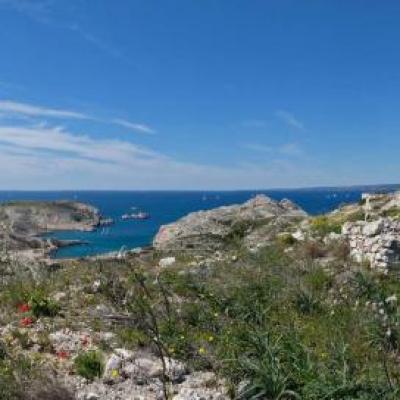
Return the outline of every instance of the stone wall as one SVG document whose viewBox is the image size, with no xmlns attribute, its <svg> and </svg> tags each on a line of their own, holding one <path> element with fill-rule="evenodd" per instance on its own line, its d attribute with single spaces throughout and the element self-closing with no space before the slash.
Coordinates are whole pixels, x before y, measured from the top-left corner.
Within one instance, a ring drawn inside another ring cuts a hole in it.
<svg viewBox="0 0 400 400">
<path fill-rule="evenodd" d="M 390 218 L 379 218 L 378 220 L 367 222 L 362 221 L 352 222 L 348 222 L 343 225 L 342 234 L 348 239 L 350 247 L 351 255 L 356 261 L 361 262 L 368 261 L 372 267 L 386 272 L 389 268 L 393 268 L 396 264 L 400 263 L 400 221 Z"/>
</svg>

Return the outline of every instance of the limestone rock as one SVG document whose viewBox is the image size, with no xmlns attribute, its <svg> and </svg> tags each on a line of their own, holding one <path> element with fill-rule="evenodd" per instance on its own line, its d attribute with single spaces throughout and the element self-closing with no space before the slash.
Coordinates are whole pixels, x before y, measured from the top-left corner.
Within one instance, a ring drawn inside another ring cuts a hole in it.
<svg viewBox="0 0 400 400">
<path fill-rule="evenodd" d="M 241 205 L 223 206 L 212 210 L 195 212 L 186 216 L 174 223 L 167 225 L 161 227 L 153 242 L 154 247 L 159 250 L 178 249 L 184 248 L 189 249 L 195 247 L 201 250 L 207 250 L 214 251 L 224 246 L 224 241 L 231 236 L 246 236 L 253 232 L 256 227 L 278 219 L 283 220 L 291 220 L 300 218 L 304 218 L 308 215 L 304 211 L 289 200 L 276 201 L 264 195 L 259 195 Z"/>
</svg>

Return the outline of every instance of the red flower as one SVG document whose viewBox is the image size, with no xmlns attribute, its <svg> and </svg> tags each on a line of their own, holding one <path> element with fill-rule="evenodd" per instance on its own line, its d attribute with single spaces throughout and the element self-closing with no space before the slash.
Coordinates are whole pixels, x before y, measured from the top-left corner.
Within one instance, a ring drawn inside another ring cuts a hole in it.
<svg viewBox="0 0 400 400">
<path fill-rule="evenodd" d="M 23 327 L 27 327 L 33 324 L 33 319 L 29 317 L 26 317 L 21 319 L 20 323 Z"/>
<path fill-rule="evenodd" d="M 56 354 L 58 358 L 63 359 L 68 359 L 69 357 L 69 353 L 66 351 L 58 351 Z"/>
<path fill-rule="evenodd" d="M 22 303 L 24 304 L 19 304 L 17 307 L 19 312 L 21 313 L 25 313 L 30 311 L 31 309 L 30 305 L 26 303 Z"/>
</svg>

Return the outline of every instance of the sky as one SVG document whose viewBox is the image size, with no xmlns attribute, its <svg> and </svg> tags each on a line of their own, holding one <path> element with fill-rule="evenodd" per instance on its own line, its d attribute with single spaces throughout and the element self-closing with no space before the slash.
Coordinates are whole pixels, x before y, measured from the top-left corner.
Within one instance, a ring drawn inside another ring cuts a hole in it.
<svg viewBox="0 0 400 400">
<path fill-rule="evenodd" d="M 387 183 L 400 183 L 400 1 L 394 0 L 164 0 L 0 0 L 0 190 L 110 189 L 121 190 L 257 189 Z"/>
</svg>

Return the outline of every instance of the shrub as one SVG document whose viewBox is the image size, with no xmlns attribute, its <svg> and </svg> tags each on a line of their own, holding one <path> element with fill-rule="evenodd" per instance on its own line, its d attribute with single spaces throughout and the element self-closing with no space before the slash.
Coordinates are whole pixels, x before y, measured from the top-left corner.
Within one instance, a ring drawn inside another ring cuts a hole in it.
<svg viewBox="0 0 400 400">
<path fill-rule="evenodd" d="M 144 346 L 149 343 L 149 339 L 144 332 L 137 329 L 131 328 L 123 328 L 118 330 L 117 334 L 119 339 L 124 347 L 131 348 L 135 348 Z"/>
<path fill-rule="evenodd" d="M 396 219 L 400 217 L 400 207 L 393 207 L 389 209 L 388 209 L 382 212 L 383 216 L 388 217 L 396 218 Z"/>
<path fill-rule="evenodd" d="M 282 360 L 282 351 L 279 346 L 279 343 L 272 343 L 269 336 L 260 340 L 255 349 L 259 356 L 253 360 L 251 356 L 241 361 L 243 367 L 247 372 L 249 376 L 249 382 L 240 394 L 240 398 L 253 400 L 264 398 L 273 400 L 286 399 L 301 399 L 300 395 L 293 389 L 294 383 L 288 373 Z"/>
<path fill-rule="evenodd" d="M 321 305 L 319 300 L 310 292 L 303 290 L 301 290 L 296 294 L 294 302 L 297 310 L 304 314 L 312 314 L 321 311 Z"/>
<path fill-rule="evenodd" d="M 278 244 L 280 244 L 284 246 L 292 246 L 297 243 L 297 241 L 293 236 L 293 235 L 289 233 L 285 233 L 277 236 L 277 240 Z"/>
<path fill-rule="evenodd" d="M 59 304 L 54 301 L 48 298 L 44 295 L 42 291 L 35 291 L 31 296 L 29 302 L 31 309 L 33 315 L 38 318 L 42 316 L 53 317 L 57 315 L 60 309 Z"/>
<path fill-rule="evenodd" d="M 341 224 L 337 222 L 334 221 L 326 216 L 318 216 L 320 217 L 315 217 L 311 222 L 311 228 L 314 232 L 324 236 L 327 234 L 332 232 L 337 233 L 341 233 Z"/>
<path fill-rule="evenodd" d="M 77 373 L 81 376 L 89 380 L 93 380 L 97 377 L 101 377 L 103 373 L 104 369 L 104 365 L 103 356 L 99 352 L 95 351 L 89 351 L 84 353 L 77 356 L 74 361 L 75 368 Z"/>
</svg>

